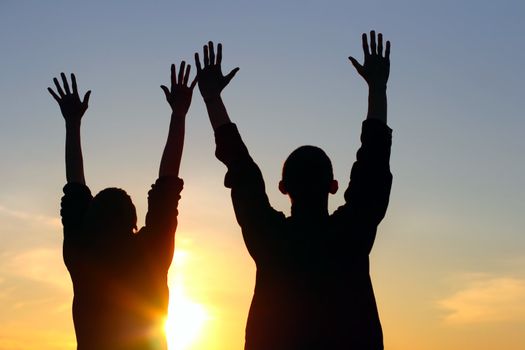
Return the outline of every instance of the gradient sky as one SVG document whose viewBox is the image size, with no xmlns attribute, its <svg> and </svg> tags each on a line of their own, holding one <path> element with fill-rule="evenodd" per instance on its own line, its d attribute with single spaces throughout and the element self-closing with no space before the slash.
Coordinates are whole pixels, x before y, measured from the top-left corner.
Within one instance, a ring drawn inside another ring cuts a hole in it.
<svg viewBox="0 0 525 350">
<path fill-rule="evenodd" d="M 76 72 L 80 91 L 93 90 L 82 131 L 86 180 L 94 193 L 108 186 L 122 186 L 133 198 L 142 224 L 145 213 L 148 187 L 155 180 L 171 113 L 159 85 L 168 83 L 170 63 L 188 59 L 209 40 L 224 43 L 223 71 L 239 66 L 240 71 L 222 95 L 227 107 L 264 174 L 270 199 L 276 208 L 289 213 L 289 200 L 277 191 L 280 168 L 287 155 L 300 144 L 313 144 L 324 148 L 333 161 L 336 176 L 344 187 L 359 144 L 360 125 L 366 114 L 366 86 L 346 58 L 350 55 L 361 58 L 360 34 L 374 28 L 392 42 L 389 94 L 389 124 L 394 130 L 391 164 L 394 180 L 389 210 L 380 228 L 371 257 L 371 272 L 388 350 L 521 350 L 525 348 L 525 166 L 524 69 L 525 3 L 521 1 L 274 1 L 158 1 L 153 4 L 136 1 L 0 1 L 0 8 L 0 274 L 0 349 L 73 349 L 75 345 L 71 313 L 72 285 L 61 259 L 62 236 L 58 208 L 64 181 L 64 124 L 57 105 L 45 90 L 60 72 Z M 181 174 L 185 181 L 180 210 L 175 259 L 170 272 L 172 297 L 180 301 L 171 305 L 170 335 L 183 350 L 242 348 L 245 322 L 254 284 L 255 266 L 245 249 L 223 181 L 225 167 L 214 158 L 213 136 L 200 94 L 196 92 L 189 112 Z M 342 191 L 331 198 L 331 210 L 343 203 Z"/>
</svg>

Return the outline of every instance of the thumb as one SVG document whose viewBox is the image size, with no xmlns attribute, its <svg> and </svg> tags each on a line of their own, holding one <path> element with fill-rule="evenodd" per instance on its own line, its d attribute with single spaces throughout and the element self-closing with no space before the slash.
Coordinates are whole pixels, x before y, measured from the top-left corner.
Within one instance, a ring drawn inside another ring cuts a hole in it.
<svg viewBox="0 0 525 350">
<path fill-rule="evenodd" d="M 87 91 L 84 97 L 82 104 L 87 108 L 88 106 L 89 101 L 91 93 L 91 90 L 90 90 L 88 91 Z"/>
<path fill-rule="evenodd" d="M 351 57 L 348 57 L 351 62 L 355 68 L 358 72 L 359 73 L 361 73 L 361 71 L 363 67 L 354 57 L 350 56 Z"/>
<path fill-rule="evenodd" d="M 236 67 L 228 74 L 224 77 L 225 79 L 225 85 L 227 85 L 233 78 L 239 70 L 239 67 Z"/>
<path fill-rule="evenodd" d="M 60 103 L 60 99 L 58 95 L 50 88 L 48 86 L 48 89 L 47 89 L 49 92 L 58 103 Z"/>
<path fill-rule="evenodd" d="M 160 86 L 161 88 L 164 92 L 166 99 L 169 99 L 170 94 L 169 90 L 166 86 L 162 85 Z"/>
<path fill-rule="evenodd" d="M 196 76 L 192 82 L 190 86 L 190 89 L 193 90 L 198 81 L 198 77 Z"/>
</svg>

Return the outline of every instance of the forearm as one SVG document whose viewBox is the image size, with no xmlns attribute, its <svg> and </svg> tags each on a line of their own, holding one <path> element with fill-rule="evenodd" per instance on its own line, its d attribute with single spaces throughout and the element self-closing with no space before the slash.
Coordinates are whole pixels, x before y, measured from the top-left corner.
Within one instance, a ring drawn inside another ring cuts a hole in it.
<svg viewBox="0 0 525 350">
<path fill-rule="evenodd" d="M 213 130 L 215 131 L 221 126 L 232 122 L 229 117 L 225 106 L 219 94 L 218 96 L 211 98 L 206 99 L 205 102 L 208 113 L 209 119 L 211 123 Z"/>
<path fill-rule="evenodd" d="M 369 86 L 368 106 L 368 110 L 367 119 L 376 119 L 381 121 L 387 124 L 387 101 L 386 86 L 376 87 L 378 86 Z"/>
<path fill-rule="evenodd" d="M 159 169 L 159 177 L 168 176 L 177 176 L 178 178 L 183 149 L 185 130 L 185 115 L 179 115 L 172 113 L 167 141 L 163 153 Z"/>
<path fill-rule="evenodd" d="M 73 123 L 66 123 L 66 141 L 65 152 L 66 174 L 67 183 L 79 183 L 85 185 L 85 181 L 83 165 L 83 160 L 81 147 L 80 126 L 80 121 Z"/>
</svg>

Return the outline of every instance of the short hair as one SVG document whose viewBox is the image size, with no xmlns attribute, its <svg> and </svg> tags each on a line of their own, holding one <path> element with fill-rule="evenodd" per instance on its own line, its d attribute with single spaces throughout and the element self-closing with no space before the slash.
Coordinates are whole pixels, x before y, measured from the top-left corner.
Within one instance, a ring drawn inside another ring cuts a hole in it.
<svg viewBox="0 0 525 350">
<path fill-rule="evenodd" d="M 130 232 L 137 227 L 137 218 L 136 209 L 130 197 L 123 189 L 117 188 L 106 188 L 98 193 L 93 199 L 87 211 L 85 219 L 86 225 L 90 230 L 101 231 L 107 233 L 110 231 Z M 91 232 L 94 234 L 97 232 Z"/>
<path fill-rule="evenodd" d="M 298 148 L 291 153 L 286 160 L 283 166 L 282 177 L 283 182 L 289 194 L 294 197 L 303 194 L 321 194 L 329 192 L 329 187 L 331 182 L 334 178 L 332 164 L 329 158 L 321 148 L 309 145 L 305 145 Z"/>
</svg>

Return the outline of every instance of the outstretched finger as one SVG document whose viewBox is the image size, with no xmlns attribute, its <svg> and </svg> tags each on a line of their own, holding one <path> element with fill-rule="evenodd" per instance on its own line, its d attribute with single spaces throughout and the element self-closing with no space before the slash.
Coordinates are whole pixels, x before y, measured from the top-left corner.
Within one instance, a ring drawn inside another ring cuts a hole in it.
<svg viewBox="0 0 525 350">
<path fill-rule="evenodd" d="M 72 72 L 71 74 L 72 89 L 72 93 L 76 96 L 78 96 L 77 84 L 75 75 Z"/>
<path fill-rule="evenodd" d="M 198 80 L 198 76 L 196 76 L 192 82 L 190 86 L 190 89 L 193 90 L 195 86 L 196 85 Z"/>
<path fill-rule="evenodd" d="M 368 41 L 366 33 L 363 33 L 362 36 L 362 44 L 365 60 L 370 54 L 369 48 Z"/>
<path fill-rule="evenodd" d="M 191 67 L 192 66 L 188 64 L 186 67 L 186 70 L 184 76 L 183 82 L 183 86 L 187 86 L 188 81 L 189 79 Z"/>
<path fill-rule="evenodd" d="M 373 31 L 370 31 L 370 44 L 371 54 L 373 55 L 377 54 L 376 47 L 376 42 L 375 31 L 371 30 Z"/>
<path fill-rule="evenodd" d="M 220 42 L 217 47 L 217 64 L 220 65 L 222 61 L 222 45 Z"/>
<path fill-rule="evenodd" d="M 49 92 L 58 103 L 60 103 L 60 98 L 49 86 L 47 89 Z"/>
<path fill-rule="evenodd" d="M 388 41 L 386 42 L 385 57 L 387 59 L 389 59 L 390 53 L 390 45 L 391 47 L 390 41 Z"/>
<path fill-rule="evenodd" d="M 362 66 L 354 57 L 350 56 L 351 57 L 348 57 L 351 62 L 358 72 L 360 72 L 362 68 Z"/>
<path fill-rule="evenodd" d="M 236 67 L 228 74 L 224 77 L 225 81 L 225 85 L 227 85 L 233 78 L 239 70 L 239 67 Z"/>
<path fill-rule="evenodd" d="M 215 55 L 214 46 L 212 41 L 209 41 L 208 44 L 209 49 L 209 53 L 210 65 L 215 65 Z"/>
<path fill-rule="evenodd" d="M 59 83 L 57 78 L 54 78 L 53 81 L 56 87 L 56 89 L 60 97 L 64 97 L 65 94 L 64 93 Z"/>
<path fill-rule="evenodd" d="M 167 100 L 168 100 L 170 95 L 170 90 L 164 85 L 162 85 L 160 86 L 164 93 Z"/>
<path fill-rule="evenodd" d="M 170 81 L 171 83 L 171 90 L 173 91 L 174 88 L 176 84 L 176 69 L 175 64 L 172 64 L 171 67 Z"/>
<path fill-rule="evenodd" d="M 382 57 L 383 53 L 383 38 L 382 33 L 379 33 L 378 35 L 378 39 L 377 54 Z"/>
<path fill-rule="evenodd" d="M 205 44 L 203 48 L 203 52 L 204 58 L 203 57 L 204 66 L 205 68 L 209 66 L 209 55 L 208 46 L 206 45 Z"/>
<path fill-rule="evenodd" d="M 87 109 L 88 105 L 91 93 L 91 90 L 88 90 L 85 95 L 83 100 L 82 103 Z"/>
<path fill-rule="evenodd" d="M 201 66 L 199 55 L 198 53 L 195 53 L 194 57 L 195 59 L 195 63 L 197 71 L 197 74 L 199 74 L 202 69 Z"/>
<path fill-rule="evenodd" d="M 64 89 L 66 93 L 66 94 L 70 94 L 71 93 L 70 90 L 67 80 L 67 79 L 64 73 L 61 73 L 61 76 L 64 87 Z"/>
<path fill-rule="evenodd" d="M 179 84 L 183 84 L 184 78 L 184 73 L 186 64 L 185 61 L 182 61 L 180 66 L 179 69 L 178 78 L 177 80 Z"/>
</svg>

